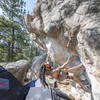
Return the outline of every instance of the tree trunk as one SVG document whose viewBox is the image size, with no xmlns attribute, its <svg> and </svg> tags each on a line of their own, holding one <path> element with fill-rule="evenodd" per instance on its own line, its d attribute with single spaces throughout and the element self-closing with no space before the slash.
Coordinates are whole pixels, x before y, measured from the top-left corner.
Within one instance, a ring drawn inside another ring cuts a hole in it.
<svg viewBox="0 0 100 100">
<path fill-rule="evenodd" d="M 11 42 L 8 42 L 8 54 L 7 61 L 9 62 L 11 59 Z"/>
<path fill-rule="evenodd" d="M 14 49 L 15 37 L 15 31 L 13 26 L 12 31 L 12 42 L 11 55 L 11 61 L 13 61 L 13 56 L 14 58 L 13 54 L 14 56 Z"/>
</svg>

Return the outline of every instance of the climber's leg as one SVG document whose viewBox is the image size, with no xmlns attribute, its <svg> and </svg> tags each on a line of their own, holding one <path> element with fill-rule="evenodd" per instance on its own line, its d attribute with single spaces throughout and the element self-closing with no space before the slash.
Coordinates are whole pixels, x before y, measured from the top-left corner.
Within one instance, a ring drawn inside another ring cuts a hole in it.
<svg viewBox="0 0 100 100">
<path fill-rule="evenodd" d="M 83 67 L 84 67 L 81 63 L 80 65 L 72 67 L 73 68 L 64 69 L 64 73 L 65 72 L 68 73 L 66 72 L 71 72 Z"/>
<path fill-rule="evenodd" d="M 77 77 L 77 76 L 72 73 L 69 73 L 68 77 L 69 75 L 69 77 L 74 79 L 83 89 L 84 90 L 86 91 L 87 89 Z"/>
</svg>

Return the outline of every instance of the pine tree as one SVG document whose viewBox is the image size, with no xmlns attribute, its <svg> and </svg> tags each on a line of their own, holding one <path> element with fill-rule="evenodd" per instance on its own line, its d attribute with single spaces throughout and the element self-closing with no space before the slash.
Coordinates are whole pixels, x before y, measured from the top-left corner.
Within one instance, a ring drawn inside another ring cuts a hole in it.
<svg viewBox="0 0 100 100">
<path fill-rule="evenodd" d="M 4 16 L 0 16 L 0 47 L 1 45 L 0 50 L 0 59 L 2 59 L 2 61 L 12 61 L 25 58 L 28 59 L 29 55 L 29 53 L 26 58 L 26 54 L 29 52 L 25 49 L 28 49 L 30 42 L 30 40 L 28 34 L 25 29 L 23 23 L 23 17 L 25 13 L 24 6 L 25 8 L 25 2 L 22 0 L 3 0 L 1 1 L 0 2 L 0 7 L 2 8 Z"/>
</svg>

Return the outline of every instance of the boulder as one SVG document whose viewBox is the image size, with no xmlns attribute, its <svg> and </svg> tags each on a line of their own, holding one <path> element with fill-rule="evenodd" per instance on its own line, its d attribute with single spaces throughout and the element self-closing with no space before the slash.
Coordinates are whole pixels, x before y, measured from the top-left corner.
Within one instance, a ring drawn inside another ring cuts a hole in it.
<svg viewBox="0 0 100 100">
<path fill-rule="evenodd" d="M 47 54 L 45 52 L 43 55 L 34 57 L 32 61 L 32 65 L 29 69 L 27 73 L 27 76 L 26 77 L 30 80 L 34 80 L 38 78 L 39 76 L 40 69 L 42 64 L 45 62 L 46 62 Z"/>
<path fill-rule="evenodd" d="M 6 63 L 0 63 L 1 67 L 2 66 L 10 72 L 23 84 L 24 84 L 24 80 L 26 73 L 26 72 L 28 65 L 28 61 L 24 60 L 18 60 L 20 61 Z"/>
<path fill-rule="evenodd" d="M 100 1 L 98 0 L 37 0 L 32 11 L 30 15 L 28 13 L 24 18 L 24 22 L 27 29 L 31 34 L 33 37 L 34 41 L 36 41 L 40 48 L 41 48 L 48 51 L 50 54 L 52 61 L 56 64 L 62 65 L 68 58 L 68 56 L 72 56 L 72 55 L 76 56 L 77 55 L 79 56 L 81 61 L 86 68 L 87 76 L 88 77 L 91 84 L 91 99 L 98 100 L 100 100 L 100 74 L 100 38 L 100 5 Z M 83 100 L 88 100 L 86 99 L 80 99 Z M 90 100 L 90 98 L 87 99 Z"/>
</svg>

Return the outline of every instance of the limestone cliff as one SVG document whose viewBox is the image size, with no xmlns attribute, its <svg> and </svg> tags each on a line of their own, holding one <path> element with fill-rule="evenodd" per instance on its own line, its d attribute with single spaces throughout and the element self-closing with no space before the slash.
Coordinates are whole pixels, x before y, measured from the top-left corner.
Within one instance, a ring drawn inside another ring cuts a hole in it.
<svg viewBox="0 0 100 100">
<path fill-rule="evenodd" d="M 83 64 L 86 68 L 87 73 L 92 87 L 92 92 L 94 100 L 100 100 L 100 0 L 37 0 L 32 11 L 30 15 L 28 13 L 24 18 L 24 22 L 26 27 L 28 31 L 32 34 L 34 41 L 36 41 L 40 47 L 41 48 L 45 50 L 50 52 L 50 56 L 51 56 L 53 61 L 57 64 L 61 65 L 62 64 L 67 60 L 68 56 L 74 55 L 78 55 L 80 58 Z M 85 100 L 90 100 L 88 99 L 82 99 Z"/>
</svg>

